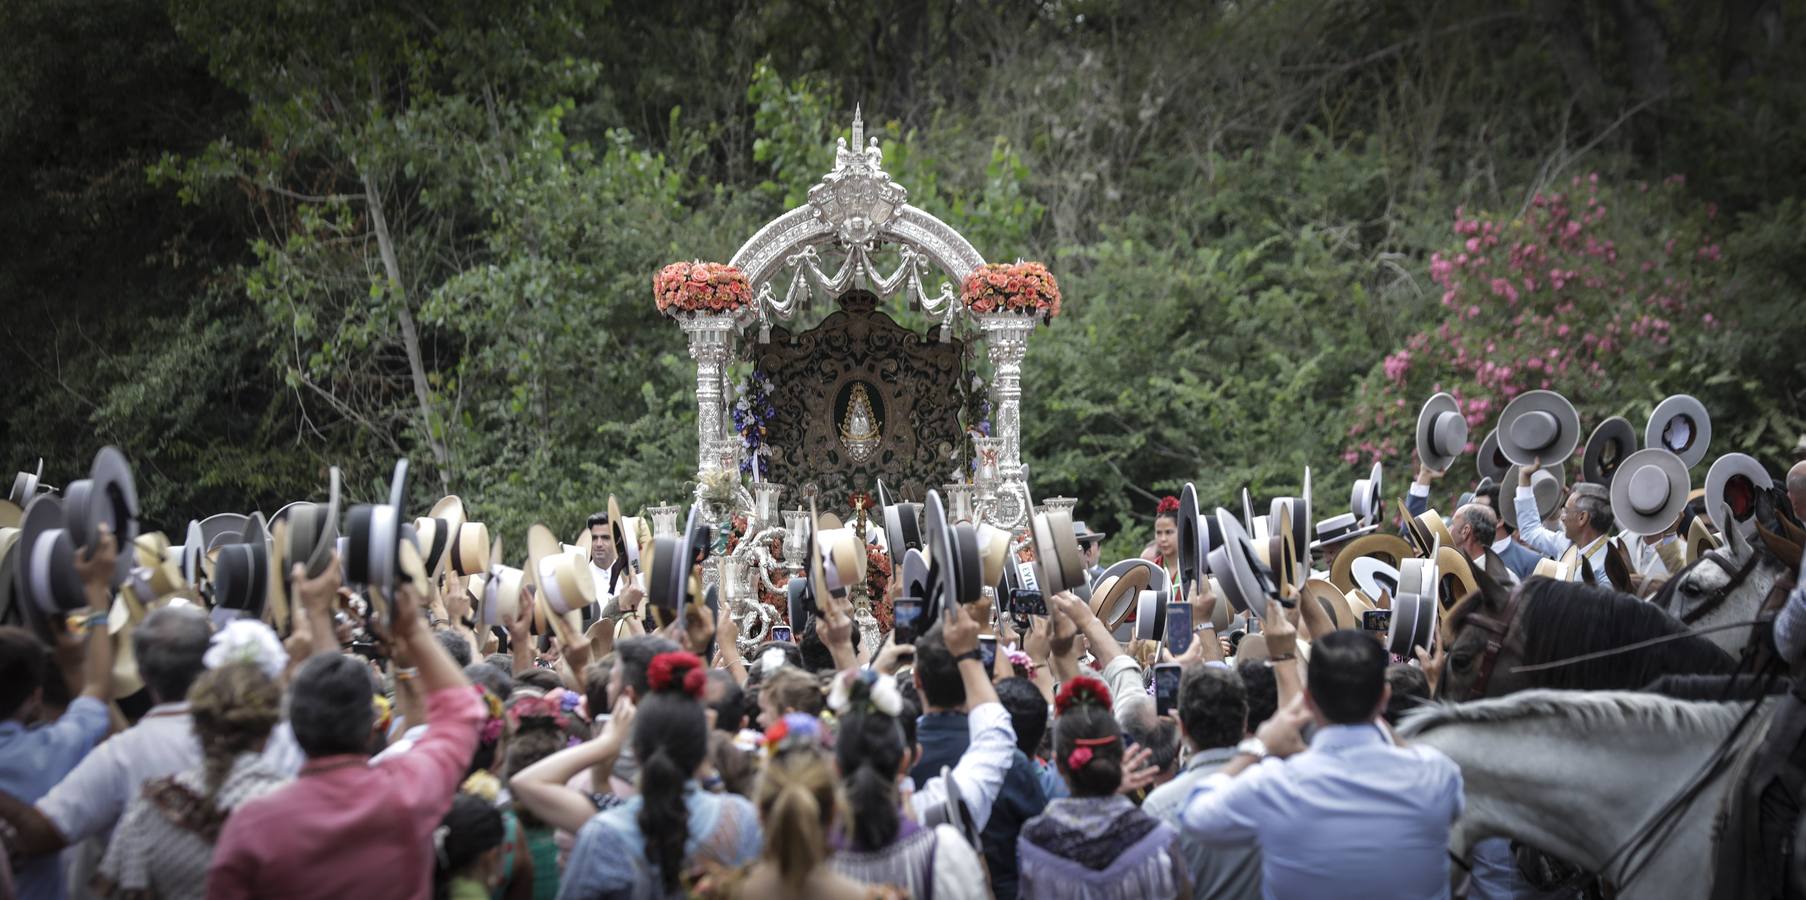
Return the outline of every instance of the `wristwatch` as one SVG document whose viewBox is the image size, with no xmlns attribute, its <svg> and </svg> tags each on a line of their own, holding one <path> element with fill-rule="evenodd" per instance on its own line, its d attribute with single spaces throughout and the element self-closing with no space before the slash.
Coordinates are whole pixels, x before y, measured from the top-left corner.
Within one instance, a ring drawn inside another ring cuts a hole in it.
<svg viewBox="0 0 1806 900">
<path fill-rule="evenodd" d="M 1250 755 L 1257 761 L 1266 758 L 1269 754 L 1264 742 L 1256 736 L 1250 736 L 1238 743 L 1235 748 L 1238 755 Z"/>
<path fill-rule="evenodd" d="M 954 657 L 955 664 L 968 660 L 978 661 L 982 663 L 983 659 L 982 652 L 978 649 L 973 649 Z"/>
</svg>

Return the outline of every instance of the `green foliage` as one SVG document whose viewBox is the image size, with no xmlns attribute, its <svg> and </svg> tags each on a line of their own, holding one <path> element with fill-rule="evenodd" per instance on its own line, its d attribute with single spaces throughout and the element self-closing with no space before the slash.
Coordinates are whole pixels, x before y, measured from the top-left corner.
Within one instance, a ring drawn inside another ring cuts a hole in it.
<svg viewBox="0 0 1806 900">
<path fill-rule="evenodd" d="M 1743 4 L 1270 3 L 1214 5 L 1177 15 L 1163 4 L 842 3 L 825 15 L 812 4 L 433 0 L 401 6 L 337 0 L 206 0 L 169 4 L 20 0 L 0 6 L 0 187 L 12 203 L 0 221 L 0 297 L 6 297 L 8 390 L 0 399 L 0 465 L 47 457 L 53 484 L 76 477 L 101 440 L 123 444 L 138 464 L 147 507 L 163 528 L 218 509 L 270 508 L 321 491 L 327 464 L 346 467 L 355 500 L 375 496 L 396 454 L 414 460 L 418 503 L 455 490 L 513 546 L 536 519 L 567 535 L 613 491 L 631 508 L 683 497 L 694 466 L 694 371 L 679 330 L 652 310 L 650 276 L 672 259 L 725 260 L 762 222 L 803 201 L 859 105 L 910 201 L 951 223 L 991 261 L 1045 260 L 1065 293 L 1064 315 L 1035 336 L 1025 367 L 1024 448 L 1039 493 L 1081 496 L 1080 515 L 1113 535 L 1106 556 L 1140 550 L 1157 496 L 1193 480 L 1211 505 L 1293 491 L 1310 464 L 1324 516 L 1347 485 L 1350 426 L 1379 429 L 1402 464 L 1407 420 L 1429 388 L 1456 385 L 1459 351 L 1441 352 L 1439 326 L 1531 342 L 1502 311 L 1453 318 L 1432 255 L 1454 251 L 1447 223 L 1463 207 L 1511 231 L 1534 197 L 1594 169 L 1617 193 L 1606 228 L 1624 256 L 1709 231 L 1724 262 L 1690 270 L 1689 325 L 1673 314 L 1666 347 L 1597 355 L 1606 388 L 1564 383 L 1591 414 L 1639 409 L 1670 389 L 1708 396 L 1724 446 L 1774 457 L 1806 424 L 1806 360 L 1801 359 L 1806 175 L 1793 159 L 1806 105 L 1802 47 L 1764 37 L 1801 28 L 1799 4 L 1782 4 L 1772 28 L 1738 16 Z M 1651 281 L 1635 272 L 1631 298 L 1577 307 L 1565 320 L 1583 334 L 1643 315 Z M 1407 379 L 1388 380 L 1385 359 L 1417 341 Z M 1687 174 L 1657 206 L 1633 185 Z M 930 324 L 900 304 L 892 313 L 914 328 Z M 1490 292 L 1490 274 L 1457 290 Z"/>
</svg>

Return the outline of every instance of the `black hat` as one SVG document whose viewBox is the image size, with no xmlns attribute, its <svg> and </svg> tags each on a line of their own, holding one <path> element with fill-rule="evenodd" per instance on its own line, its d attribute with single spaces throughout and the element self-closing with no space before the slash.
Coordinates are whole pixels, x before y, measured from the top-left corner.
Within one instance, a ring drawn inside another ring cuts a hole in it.
<svg viewBox="0 0 1806 900">
<path fill-rule="evenodd" d="M 1610 487 L 1613 476 L 1625 459 L 1638 450 L 1636 433 L 1630 422 L 1621 416 L 1614 416 L 1606 419 L 1597 426 L 1585 445 L 1582 458 L 1582 480 Z"/>
<path fill-rule="evenodd" d="M 24 518 L 16 550 L 19 555 L 13 567 L 19 599 L 35 610 L 47 622 L 87 606 L 86 592 L 75 566 L 76 554 L 75 544 L 67 529 L 64 504 L 52 495 L 40 495 L 31 501 Z"/>
<path fill-rule="evenodd" d="M 391 595 L 401 578 L 401 544 L 414 529 L 404 521 L 404 509 L 407 487 L 408 461 L 404 458 L 397 460 L 391 482 L 389 502 L 385 504 L 358 504 L 349 511 L 346 522 L 347 544 L 346 568 L 350 582 L 369 586 L 385 596 Z"/>
<path fill-rule="evenodd" d="M 261 619 L 267 602 L 270 577 L 270 564 L 267 533 L 261 513 L 252 513 L 239 539 L 221 547 L 214 569 L 214 621 L 222 625 L 236 618 Z"/>
</svg>

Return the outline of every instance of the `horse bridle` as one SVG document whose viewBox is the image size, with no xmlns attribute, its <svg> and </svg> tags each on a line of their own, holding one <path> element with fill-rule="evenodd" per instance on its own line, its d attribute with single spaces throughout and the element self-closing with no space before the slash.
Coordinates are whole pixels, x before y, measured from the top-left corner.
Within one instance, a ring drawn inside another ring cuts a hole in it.
<svg viewBox="0 0 1806 900">
<path fill-rule="evenodd" d="M 1468 615 L 1466 620 L 1490 633 L 1480 663 L 1479 674 L 1466 700 L 1470 701 L 1484 697 L 1486 688 L 1495 665 L 1509 635 L 1511 626 L 1515 619 L 1520 593 L 1514 590 L 1510 594 L 1501 618 L 1495 619 L 1482 613 L 1475 613 Z"/>
<path fill-rule="evenodd" d="M 1718 552 L 1707 553 L 1702 559 L 1709 561 L 1730 576 L 1730 580 L 1723 586 L 1706 595 L 1706 599 L 1691 610 L 1679 616 L 1682 623 L 1690 625 L 1715 611 L 1727 601 L 1731 595 L 1754 571 L 1760 560 L 1761 555 L 1752 548 L 1748 559 L 1734 572 Z"/>
</svg>

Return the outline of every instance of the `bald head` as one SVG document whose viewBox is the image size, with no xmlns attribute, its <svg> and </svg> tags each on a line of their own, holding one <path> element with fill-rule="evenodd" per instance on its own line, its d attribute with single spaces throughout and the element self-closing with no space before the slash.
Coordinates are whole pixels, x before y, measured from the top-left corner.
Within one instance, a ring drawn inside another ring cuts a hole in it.
<svg viewBox="0 0 1806 900">
<path fill-rule="evenodd" d="M 1494 540 L 1498 523 L 1497 515 L 1490 506 L 1476 501 L 1457 508 L 1451 527 L 1451 532 L 1460 550 L 1470 559 L 1477 559 Z"/>
<path fill-rule="evenodd" d="M 1806 521 L 1806 461 L 1800 461 L 1790 468 L 1785 479 L 1786 488 L 1791 505 L 1796 518 Z"/>
</svg>

